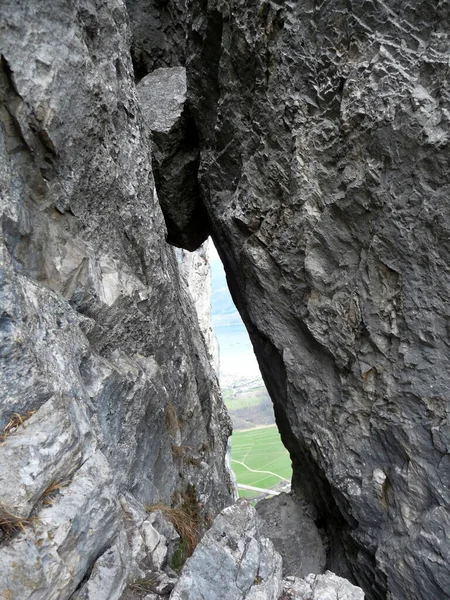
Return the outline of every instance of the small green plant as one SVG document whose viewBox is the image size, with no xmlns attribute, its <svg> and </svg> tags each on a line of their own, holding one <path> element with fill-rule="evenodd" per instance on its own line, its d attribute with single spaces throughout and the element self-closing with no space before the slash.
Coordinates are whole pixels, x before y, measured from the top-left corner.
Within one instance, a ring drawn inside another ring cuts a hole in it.
<svg viewBox="0 0 450 600">
<path fill-rule="evenodd" d="M 189 553 L 187 541 L 183 539 L 180 539 L 178 546 L 174 553 L 172 558 L 171 565 L 172 569 L 179 573 L 181 570 L 186 560 L 189 556 Z"/>
</svg>

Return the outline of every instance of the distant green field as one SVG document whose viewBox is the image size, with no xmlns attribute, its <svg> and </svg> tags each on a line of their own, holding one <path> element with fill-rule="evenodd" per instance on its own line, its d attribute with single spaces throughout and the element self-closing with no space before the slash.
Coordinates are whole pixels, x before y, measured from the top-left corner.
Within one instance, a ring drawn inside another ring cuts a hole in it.
<svg viewBox="0 0 450 600">
<path fill-rule="evenodd" d="M 281 441 L 277 426 L 272 426 L 259 428 L 246 431 L 235 431 L 232 436 L 232 467 L 239 483 L 266 489 L 270 489 L 284 480 L 290 481 L 292 473 L 290 457 Z M 240 489 L 238 494 L 242 497 L 255 497 L 259 493 Z M 266 471 L 271 473 L 264 473 L 260 471 Z"/>
<path fill-rule="evenodd" d="M 226 406 L 231 411 L 258 405 L 262 403 L 269 396 L 264 386 L 260 385 L 244 391 L 242 390 L 237 390 L 226 388 L 222 390 L 223 395 Z"/>
</svg>

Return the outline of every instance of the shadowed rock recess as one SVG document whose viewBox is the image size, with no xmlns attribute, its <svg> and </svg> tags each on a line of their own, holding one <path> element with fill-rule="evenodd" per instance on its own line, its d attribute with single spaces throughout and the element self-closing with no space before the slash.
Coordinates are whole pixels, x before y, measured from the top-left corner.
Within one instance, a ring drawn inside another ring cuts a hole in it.
<svg viewBox="0 0 450 600">
<path fill-rule="evenodd" d="M 167 556 L 179 557 L 184 541 L 165 516 L 189 509 L 195 534 L 231 502 L 231 484 L 224 460 L 230 425 L 187 285 L 168 241 L 192 251 L 210 232 L 226 269 L 230 290 L 250 334 L 283 439 L 293 461 L 295 493 L 312 511 L 326 546 L 326 567 L 362 586 L 369 600 L 442 600 L 450 598 L 449 294 L 450 290 L 450 4 L 445 0 L 280 1 L 276 0 L 2 0 L 0 24 L 0 210 L 2 216 L 0 298 L 1 373 L 0 440 L 0 593 L 8 600 L 112 600 L 166 596 L 176 583 Z M 201 570 L 212 551 L 229 570 L 236 599 L 339 598 L 363 595 L 331 572 L 280 583 L 282 562 L 250 509 L 236 505 L 224 511 L 183 570 L 172 597 L 196 598 L 194 584 L 205 593 L 222 575 Z M 170 124 L 151 113 L 156 86 L 176 95 Z M 147 514 L 143 507 L 154 504 L 160 513 Z M 226 580 L 216 595 L 227 599 Z M 152 163 L 165 221 L 155 191 Z"/>
</svg>

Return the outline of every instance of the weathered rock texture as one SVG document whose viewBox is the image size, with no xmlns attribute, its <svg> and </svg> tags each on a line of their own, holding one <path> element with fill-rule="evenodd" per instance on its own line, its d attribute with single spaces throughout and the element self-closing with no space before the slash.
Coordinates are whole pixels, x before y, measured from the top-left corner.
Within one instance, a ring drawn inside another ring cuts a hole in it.
<svg viewBox="0 0 450 600">
<path fill-rule="evenodd" d="M 235 504 L 224 509 L 216 519 L 184 567 L 180 577 L 171 595 L 170 600 L 342 600 L 365 600 L 363 591 L 342 578 L 329 571 L 324 574 L 311 574 L 303 579 L 299 577 L 289 577 L 282 579 L 282 559 L 271 541 L 265 535 L 264 524 L 253 507 L 244 500 L 240 500 Z M 302 531 L 298 537 L 302 539 Z"/>
<path fill-rule="evenodd" d="M 209 235 L 209 225 L 207 215 L 201 200 L 197 176 L 199 161 L 198 137 L 186 104 L 187 99 L 186 72 L 184 67 L 158 68 L 142 79 L 137 86 L 141 108 L 146 122 L 152 133 L 152 161 L 157 193 L 165 218 L 168 232 L 167 241 L 171 244 L 194 251 Z"/>
<path fill-rule="evenodd" d="M 220 362 L 218 341 L 212 326 L 211 313 L 211 268 L 209 260 L 210 252 L 210 242 L 208 239 L 196 252 L 188 252 L 181 249 L 178 257 L 181 274 L 185 279 L 190 294 L 194 302 L 201 331 L 205 339 L 210 359 L 218 375 Z"/>
<path fill-rule="evenodd" d="M 450 224 L 449 79 L 449 3 L 437 0 L 420 2 L 385 0 L 284 2 L 252 0 L 188 0 L 186 58 L 189 106 L 198 128 L 201 151 L 200 182 L 216 245 L 224 262 L 233 296 L 250 333 L 267 386 L 273 399 L 279 428 L 293 458 L 295 491 L 314 500 L 331 541 L 331 562 L 344 553 L 354 576 L 372 598 L 439 600 L 450 597 L 449 439 L 449 228 Z"/>
<path fill-rule="evenodd" d="M 205 519 L 213 516 L 230 501 L 229 480 L 223 461 L 230 427 L 192 302 L 179 274 L 174 250 L 165 243 L 166 230 L 152 178 L 149 130 L 140 109 L 131 66 L 129 19 L 122 0 L 95 1 L 18 2 L 6 0 L 1 7 L 0 136 L 1 280 L 1 378 L 0 433 L 15 413 L 28 419 L 0 445 L 0 502 L 21 517 L 35 516 L 34 528 L 11 539 L 0 539 L 0 596 L 17 600 L 66 600 L 78 589 L 76 598 L 118 598 L 127 580 L 154 549 L 137 524 L 130 528 L 123 498 L 129 493 L 139 505 L 173 501 L 175 492 L 194 488 Z M 133 546 L 139 537 L 142 549 L 134 553 Z"/>
<path fill-rule="evenodd" d="M 364 594 L 361 589 L 353 585 L 348 581 L 335 575 L 328 570 L 325 574 L 319 575 L 310 574 L 304 579 L 289 577 L 283 582 L 283 593 L 282 600 L 364 600 Z"/>
<path fill-rule="evenodd" d="M 257 513 L 262 522 L 261 532 L 274 543 L 275 548 L 281 555 L 283 562 L 283 576 L 291 576 L 304 577 L 310 574 L 320 574 L 325 571 L 326 561 L 326 549 L 318 529 L 309 513 L 309 506 L 300 500 L 292 493 L 283 493 L 273 497 L 260 501 L 256 506 Z"/>
<path fill-rule="evenodd" d="M 156 68 L 186 65 L 190 139 L 201 148 L 199 179 L 201 198 L 238 307 L 249 330 L 275 409 L 279 428 L 293 458 L 295 491 L 313 501 L 330 541 L 329 565 L 344 570 L 340 555 L 371 599 L 440 600 L 450 597 L 449 438 L 449 163 L 449 3 L 444 1 L 345 0 L 286 2 L 259 0 L 147 0 L 117 0 L 86 0 L 45 2 L 4 0 L 1 7 L 0 134 L 2 404 L 0 429 L 14 412 L 30 418 L 0 446 L 0 502 L 13 504 L 18 516 L 37 515 L 33 540 L 23 534 L 0 547 L 0 589 L 4 597 L 63 600 L 74 593 L 95 596 L 98 582 L 106 576 L 114 598 L 130 571 L 146 560 L 153 542 L 135 525 L 128 539 L 122 500 L 128 492 L 141 504 L 170 498 L 191 482 L 206 511 L 217 512 L 230 498 L 223 459 L 229 426 L 192 305 L 179 279 L 174 253 L 164 243 L 166 232 L 151 176 L 150 131 L 140 109 L 134 82 Z M 143 540 L 142 561 L 126 557 L 135 537 Z M 191 219 L 188 239 L 205 237 L 204 220 L 197 231 Z"/>
<path fill-rule="evenodd" d="M 271 541 L 262 536 L 261 522 L 254 508 L 244 500 L 224 509 L 207 532 L 192 556 L 186 563 L 180 578 L 171 595 L 171 600 L 278 600 L 282 591 L 282 559 L 275 549 Z"/>
</svg>

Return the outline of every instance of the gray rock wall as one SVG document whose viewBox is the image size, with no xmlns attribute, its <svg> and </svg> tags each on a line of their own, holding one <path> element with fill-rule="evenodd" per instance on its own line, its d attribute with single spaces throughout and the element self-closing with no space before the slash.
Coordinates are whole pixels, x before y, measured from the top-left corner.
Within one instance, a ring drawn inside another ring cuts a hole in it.
<svg viewBox="0 0 450 600">
<path fill-rule="evenodd" d="M 200 179 L 217 249 L 224 261 L 233 296 L 248 328 L 268 388 L 273 399 L 279 428 L 294 461 L 294 489 L 315 501 L 333 542 L 332 557 L 344 553 L 351 570 L 370 598 L 441 600 L 450 596 L 449 449 L 448 424 L 449 405 L 449 183 L 449 33 L 449 3 L 432 0 L 424 2 L 263 2 L 247 0 L 188 2 L 190 26 L 187 66 L 190 107 L 197 123 L 202 151 Z"/>
<path fill-rule="evenodd" d="M 1 378 L 0 429 L 10 433 L 0 446 L 0 504 L 22 518 L 35 517 L 33 525 L 17 536 L 0 538 L 0 595 L 16 600 L 69 598 L 99 558 L 96 579 L 89 589 L 97 590 L 98 578 L 109 576 L 110 596 L 105 582 L 102 589 L 106 597 L 119 597 L 131 570 L 130 539 L 123 538 L 127 516 L 118 499 L 129 492 L 140 505 L 170 501 L 192 483 L 206 521 L 230 502 L 229 479 L 224 460 L 230 425 L 189 293 L 180 278 L 174 250 L 165 243 L 166 231 L 151 172 L 150 136 L 137 99 L 130 53 L 131 35 L 127 11 L 121 0 L 95 1 L 18 2 L 6 0 L 1 9 L 0 133 L 1 287 Z M 26 421 L 10 429 L 17 414 Z"/>
</svg>

